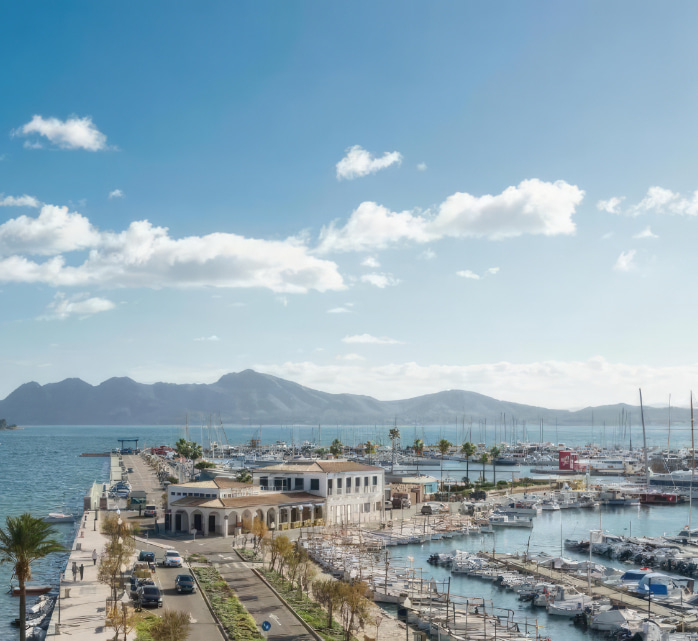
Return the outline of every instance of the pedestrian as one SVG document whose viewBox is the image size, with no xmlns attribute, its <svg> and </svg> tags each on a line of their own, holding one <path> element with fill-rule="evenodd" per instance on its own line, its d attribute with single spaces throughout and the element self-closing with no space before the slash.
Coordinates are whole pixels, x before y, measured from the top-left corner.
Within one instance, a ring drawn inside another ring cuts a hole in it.
<svg viewBox="0 0 698 641">
<path fill-rule="evenodd" d="M 82 563 L 79 567 L 80 580 L 82 581 L 83 579 L 84 570 L 84 566 Z"/>
<path fill-rule="evenodd" d="M 92 555 L 93 565 L 96 565 L 96 561 L 98 557 L 96 549 L 93 549 Z"/>
<path fill-rule="evenodd" d="M 73 579 L 74 583 L 77 579 L 77 571 L 78 573 L 77 563 L 73 561 L 71 571 L 72 571 Z"/>
</svg>

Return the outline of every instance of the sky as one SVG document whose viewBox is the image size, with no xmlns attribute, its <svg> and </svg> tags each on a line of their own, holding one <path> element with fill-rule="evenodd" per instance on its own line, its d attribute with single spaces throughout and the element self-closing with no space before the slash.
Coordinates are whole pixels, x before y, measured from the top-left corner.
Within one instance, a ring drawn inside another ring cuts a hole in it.
<svg viewBox="0 0 698 641">
<path fill-rule="evenodd" d="M 117 375 L 143 382 L 213 382 L 226 372 L 254 369 L 326 391 L 398 399 L 450 389 L 468 389 L 505 400 L 562 409 L 637 401 L 640 386 L 646 402 L 685 405 L 698 380 L 696 226 L 698 222 L 698 39 L 694 38 L 698 6 L 691 2 L 367 2 L 276 1 L 191 3 L 137 2 L 3 3 L 0 24 L 0 398 L 27 381 L 47 383 L 74 376 L 95 384 Z"/>
</svg>

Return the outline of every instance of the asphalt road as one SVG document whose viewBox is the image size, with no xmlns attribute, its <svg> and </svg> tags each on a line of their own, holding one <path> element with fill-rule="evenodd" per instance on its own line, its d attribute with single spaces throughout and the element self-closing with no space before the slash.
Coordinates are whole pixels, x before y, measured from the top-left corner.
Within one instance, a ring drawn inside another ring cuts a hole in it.
<svg viewBox="0 0 698 641">
<path fill-rule="evenodd" d="M 154 580 L 161 589 L 163 596 L 163 608 L 150 608 L 153 614 L 159 615 L 166 608 L 190 613 L 191 625 L 188 641 L 212 641 L 223 638 L 201 594 L 197 591 L 192 594 L 181 594 L 177 592 L 174 586 L 175 579 L 178 574 L 191 573 L 186 566 L 182 568 L 167 568 L 156 566 Z M 161 560 L 165 552 L 162 548 L 141 543 L 141 549 L 155 552 L 156 560 Z"/>
</svg>

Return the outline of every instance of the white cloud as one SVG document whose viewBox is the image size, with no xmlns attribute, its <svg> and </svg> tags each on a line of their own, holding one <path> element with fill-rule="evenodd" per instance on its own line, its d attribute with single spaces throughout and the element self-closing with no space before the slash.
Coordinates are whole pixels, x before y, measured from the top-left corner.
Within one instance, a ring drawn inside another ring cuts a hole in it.
<svg viewBox="0 0 698 641">
<path fill-rule="evenodd" d="M 219 342 L 220 338 L 219 337 L 215 335 L 210 335 L 212 336 L 204 337 L 199 337 L 194 339 L 195 342 Z"/>
<path fill-rule="evenodd" d="M 651 231 L 650 225 L 643 230 L 632 237 L 634 239 L 655 239 L 659 236 L 655 234 Z"/>
<path fill-rule="evenodd" d="M 24 215 L 8 220 L 0 226 L 0 256 L 24 253 L 28 254 L 53 255 L 96 246 L 100 241 L 100 235 L 87 219 L 76 212 L 70 213 L 67 207 L 59 207 L 52 205 L 43 205 L 38 216 L 35 218 Z"/>
<path fill-rule="evenodd" d="M 440 205 L 435 215 L 428 212 L 423 214 L 406 211 L 397 213 L 373 202 L 364 202 L 353 212 L 343 227 L 337 227 L 334 222 L 321 230 L 317 251 L 321 253 L 375 250 L 406 242 L 425 243 L 448 237 L 460 238 L 481 237 L 496 240 L 528 234 L 554 235 L 575 233 L 576 229 L 572 216 L 584 196 L 584 191 L 563 181 L 547 182 L 531 178 L 506 189 L 501 194 L 476 197 L 466 193 L 457 193 L 450 196 Z"/>
<path fill-rule="evenodd" d="M 601 238 L 601 240 L 607 240 L 613 237 L 614 233 L 612 232 L 608 232 L 604 234 L 603 234 Z"/>
<path fill-rule="evenodd" d="M 360 277 L 361 281 L 382 289 L 389 286 L 394 286 L 400 283 L 400 280 L 389 273 L 368 273 L 370 274 L 365 274 Z"/>
<path fill-rule="evenodd" d="M 365 360 L 365 357 L 355 353 L 348 353 L 350 354 L 341 355 L 337 355 L 336 358 L 337 360 L 354 361 L 360 361 Z"/>
<path fill-rule="evenodd" d="M 381 158 L 376 158 L 369 152 L 364 149 L 359 145 L 355 145 L 347 149 L 347 155 L 338 162 L 336 166 L 336 173 L 338 181 L 344 179 L 349 180 L 375 173 L 394 164 L 400 164 L 402 160 L 402 155 L 398 152 L 386 152 Z"/>
<path fill-rule="evenodd" d="M 622 252 L 619 256 L 614 266 L 614 270 L 626 272 L 633 270 L 635 267 L 634 258 L 637 251 L 633 249 L 626 252 Z"/>
<path fill-rule="evenodd" d="M 333 393 L 367 394 L 382 400 L 398 400 L 451 389 L 468 390 L 506 401 L 557 408 L 573 408 L 622 402 L 638 405 L 638 390 L 641 386 L 646 403 L 666 403 L 669 393 L 687 389 L 687 381 L 698 381 L 698 364 L 658 367 L 609 362 L 598 355 L 585 361 L 542 361 L 526 363 L 499 362 L 464 365 L 449 365 L 441 364 L 421 365 L 414 362 L 399 363 L 368 367 L 360 363 L 321 365 L 310 362 L 288 362 L 281 364 L 255 364 L 256 370 L 289 379 L 311 388 Z"/>
<path fill-rule="evenodd" d="M 369 334 L 362 334 L 360 335 L 352 335 L 341 338 L 342 342 L 350 344 L 379 344 L 383 345 L 392 344 L 403 344 L 402 342 L 388 337 L 376 337 Z"/>
<path fill-rule="evenodd" d="M 687 197 L 682 196 L 681 194 L 659 186 L 651 186 L 644 198 L 638 203 L 628 206 L 624 210 L 620 210 L 620 203 L 625 199 L 614 197 L 607 201 L 600 201 L 597 206 L 605 211 L 616 214 L 622 214 L 633 217 L 646 214 L 679 215 L 694 216 L 698 215 L 698 191 L 695 191 Z M 601 207 L 610 202 L 611 206 Z"/>
<path fill-rule="evenodd" d="M 338 307 L 332 308 L 327 310 L 327 313 L 332 314 L 339 314 L 350 313 L 353 311 L 347 306 L 340 306 Z"/>
<path fill-rule="evenodd" d="M 115 308 L 115 304 L 111 301 L 107 299 L 98 297 L 86 298 L 86 294 L 79 294 L 72 297 L 66 297 L 65 293 L 57 292 L 53 301 L 48 305 L 46 314 L 39 319 L 44 320 L 63 320 L 71 316 L 76 316 L 85 317 L 102 312 L 111 310 Z"/>
<path fill-rule="evenodd" d="M 14 131 L 12 135 L 26 135 L 37 134 L 46 138 L 53 144 L 62 149 L 85 149 L 91 151 L 103 150 L 107 148 L 106 136 L 97 129 L 90 117 L 79 118 L 75 117 L 62 121 L 56 118 L 45 118 L 35 114 L 31 121 Z M 24 147 L 34 145 L 39 144 L 26 141 Z"/>
<path fill-rule="evenodd" d="M 485 277 L 491 275 L 496 275 L 500 271 L 500 267 L 491 267 L 486 270 L 482 276 L 470 270 L 465 270 L 457 271 L 456 275 L 463 278 L 475 280 L 480 280 Z"/>
<path fill-rule="evenodd" d="M 24 141 L 23 146 L 26 149 L 43 149 L 44 147 L 42 143 L 40 142 L 34 142 L 28 140 Z"/>
<path fill-rule="evenodd" d="M 111 199 L 123 198 L 124 194 L 122 190 L 120 189 L 116 189 L 108 193 L 108 198 Z"/>
<path fill-rule="evenodd" d="M 625 198 L 623 197 L 613 197 L 607 200 L 601 200 L 597 202 L 597 209 L 608 213 L 615 214 L 621 213 L 619 209 L 622 202 Z"/>
<path fill-rule="evenodd" d="M 369 256 L 362 260 L 361 265 L 366 267 L 373 268 L 379 268 L 380 264 L 378 260 L 374 257 Z"/>
<path fill-rule="evenodd" d="M 17 197 L 9 196 L 4 196 L 0 193 L 0 206 L 8 206 L 25 207 L 38 208 L 42 204 L 34 197 L 26 195 Z"/>
<path fill-rule="evenodd" d="M 45 204 L 37 218 L 22 216 L 9 220 L 0 226 L 0 256 L 7 255 L 0 262 L 0 282 L 42 283 L 57 286 L 148 287 L 152 288 L 175 287 L 267 288 L 277 293 L 304 293 L 313 289 L 318 291 L 343 290 L 345 286 L 336 264 L 311 255 L 305 243 L 295 237 L 280 241 L 248 238 L 231 233 L 219 233 L 175 239 L 170 236 L 167 228 L 154 226 L 146 220 L 132 222 L 123 232 L 100 232 L 93 227 L 87 218 L 60 207 Z M 68 264 L 62 253 L 79 249 L 91 249 L 82 264 Z M 43 263 L 32 261 L 22 254 L 54 255 Z"/>
<path fill-rule="evenodd" d="M 431 260 L 435 258 L 437 254 L 430 248 L 427 248 L 418 255 L 418 258 L 425 260 Z"/>
<path fill-rule="evenodd" d="M 427 169 L 428 168 L 426 163 L 422 162 L 418 164 L 417 165 L 417 170 L 420 171 L 426 171 Z"/>
</svg>

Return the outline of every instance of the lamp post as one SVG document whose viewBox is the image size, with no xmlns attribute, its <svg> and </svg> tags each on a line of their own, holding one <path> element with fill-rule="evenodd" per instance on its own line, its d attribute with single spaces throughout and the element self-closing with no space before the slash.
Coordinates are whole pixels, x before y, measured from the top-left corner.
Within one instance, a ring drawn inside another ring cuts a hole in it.
<svg viewBox="0 0 698 641">
<path fill-rule="evenodd" d="M 94 520 L 93 531 L 96 531 L 96 527 L 98 518 L 98 509 L 100 508 L 96 508 L 94 512 Z"/>
<path fill-rule="evenodd" d="M 269 526 L 269 530 L 271 531 L 271 540 L 273 543 L 274 537 L 274 533 L 276 528 L 276 524 L 275 521 L 272 521 Z"/>
</svg>

